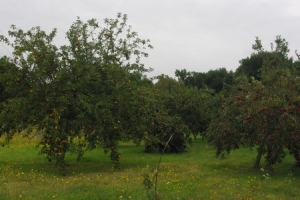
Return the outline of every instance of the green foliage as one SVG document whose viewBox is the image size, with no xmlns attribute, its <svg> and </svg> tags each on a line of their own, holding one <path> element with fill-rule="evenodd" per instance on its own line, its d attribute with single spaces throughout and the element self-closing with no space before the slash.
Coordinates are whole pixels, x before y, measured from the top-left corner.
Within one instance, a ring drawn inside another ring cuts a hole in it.
<svg viewBox="0 0 300 200">
<path fill-rule="evenodd" d="M 3 57 L 1 58 L 0 59 L 0 102 L 4 102 L 10 98 L 14 97 L 20 88 L 21 87 L 23 86 L 23 79 L 20 78 L 22 78 L 20 72 L 17 67 L 13 64 L 9 62 L 7 57 Z M 18 87 L 15 87 L 15 85 L 18 85 Z"/>
<path fill-rule="evenodd" d="M 182 121 L 179 117 L 175 117 L 168 115 L 164 110 L 160 110 L 153 114 L 153 121 L 151 122 L 147 132 L 145 132 L 145 138 L 144 136 L 145 144 L 145 152 L 149 153 L 153 153 L 162 152 L 166 143 L 172 134 L 174 134 L 166 149 L 165 148 L 165 153 L 181 153 L 185 151 L 188 143 L 190 143 L 189 131 L 188 128 Z"/>
<path fill-rule="evenodd" d="M 71 26 L 67 33 L 68 45 L 64 45 L 58 48 L 52 42 L 56 34 L 56 28 L 48 34 L 36 26 L 26 32 L 13 26 L 9 34 L 13 42 L 3 36 L 0 37 L 1 41 L 6 43 L 14 48 L 13 57 L 9 59 L 10 68 L 3 68 L 6 62 L 1 59 L 1 70 L 6 70 L 5 75 L 1 74 L 1 89 L 4 82 L 11 83 L 5 79 L 14 80 L 22 87 L 5 86 L 5 90 L 12 98 L 5 97 L 0 116 L 1 126 L 0 134 L 6 134 L 9 140 L 15 132 L 23 130 L 28 134 L 35 129 L 42 135 L 39 145 L 49 161 L 54 160 L 63 173 L 65 166 L 64 160 L 65 155 L 68 150 L 78 154 L 78 158 L 82 157 L 84 150 L 93 149 L 100 145 L 106 152 L 110 151 L 110 156 L 113 162 L 118 165 L 120 156 L 117 150 L 118 141 L 136 138 L 136 135 L 129 134 L 124 134 L 131 130 L 135 134 L 138 130 L 130 125 L 136 123 L 135 119 L 131 119 L 132 110 L 127 108 L 131 106 L 140 105 L 135 102 L 139 94 L 137 82 L 141 81 L 142 73 L 147 71 L 140 62 L 141 57 L 149 56 L 143 49 L 152 47 L 147 40 L 140 39 L 137 33 L 131 30 L 131 27 L 126 24 L 128 16 L 119 14 L 116 19 L 105 19 L 103 24 L 99 24 L 94 18 L 83 23 L 79 18 Z M 140 124 L 135 124 L 137 128 Z M 11 93 L 10 89 L 15 91 Z"/>
<path fill-rule="evenodd" d="M 293 60 L 292 58 L 288 58 L 289 49 L 288 44 L 285 39 L 281 38 L 281 36 L 277 36 L 275 40 L 275 48 L 273 43 L 271 43 L 271 51 L 265 51 L 262 46 L 261 41 L 257 36 L 254 45 L 252 45 L 252 49 L 256 52 L 250 55 L 252 56 L 240 60 L 240 65 L 236 70 L 235 75 L 236 77 L 241 76 L 246 76 L 250 78 L 251 77 L 255 78 L 256 80 L 260 80 L 262 75 L 261 74 L 262 67 L 268 63 L 272 63 L 272 65 L 281 66 L 287 67 L 293 73 L 297 72 L 296 66 L 293 66 Z M 273 62 L 284 62 L 284 64 L 275 63 Z"/>
<path fill-rule="evenodd" d="M 189 71 L 188 73 L 186 69 L 180 70 L 176 69 L 175 71 L 175 75 L 179 80 L 180 81 L 184 82 L 186 85 L 188 82 L 189 77 L 190 79 L 191 74 Z"/>
<path fill-rule="evenodd" d="M 196 87 L 199 89 L 207 87 L 211 89 L 216 93 L 220 92 L 223 89 L 224 85 L 229 84 L 230 86 L 233 82 L 233 72 L 231 71 L 228 72 L 225 68 L 218 68 L 220 69 L 213 70 L 209 70 L 209 71 L 205 73 L 201 72 L 188 72 L 184 69 L 185 70 L 176 70 L 175 72 L 175 76 L 187 86 Z"/>
<path fill-rule="evenodd" d="M 253 77 L 257 80 L 259 80 L 260 79 L 259 70 L 262 67 L 263 63 L 263 57 L 261 53 L 259 54 L 252 54 L 250 58 L 248 57 L 241 60 L 240 61 L 240 66 L 236 69 L 235 74 L 235 76 L 242 76 L 244 75 L 249 77 Z"/>
<path fill-rule="evenodd" d="M 165 153 L 180 153 L 185 151 L 188 143 L 190 143 L 190 130 L 181 118 L 177 115 L 172 115 L 170 112 L 169 98 L 169 93 L 163 89 L 158 86 L 160 85 L 155 85 L 147 94 L 147 112 L 146 125 L 144 133 L 145 151 L 149 153 L 155 153 L 162 152 L 166 143 L 172 134 L 174 134 L 166 149 L 165 148 Z"/>
<path fill-rule="evenodd" d="M 195 136 L 206 129 L 209 121 L 209 116 L 207 113 L 207 103 L 211 96 L 210 94 L 196 88 L 187 87 L 181 82 L 179 82 L 167 76 L 162 75 L 154 86 L 152 90 L 154 94 L 152 94 L 153 100 L 151 105 L 148 105 L 148 108 L 153 107 L 152 117 L 152 121 L 149 121 L 149 128 L 146 133 L 145 141 L 146 147 L 146 152 L 161 152 L 165 143 L 174 132 L 174 135 L 165 152 L 179 153 L 185 151 L 187 144 L 191 144 L 191 135 Z"/>
<path fill-rule="evenodd" d="M 116 168 L 120 163 L 119 143 L 132 141 L 136 144 L 144 143 L 146 153 L 183 153 L 193 139 L 201 132 L 217 149 L 217 156 L 224 157 L 233 150 L 245 146 L 251 149 L 257 149 L 257 155 L 254 166 L 259 168 L 261 157 L 265 156 L 267 168 L 282 161 L 288 150 L 296 160 L 296 167 L 300 166 L 300 125 L 299 69 L 299 60 L 295 61 L 287 56 L 289 51 L 288 43 L 278 35 L 275 41 L 275 45 L 271 44 L 272 52 L 265 51 L 257 37 L 253 49 L 257 51 L 249 57 L 240 61 L 241 65 L 236 72 L 236 81 L 233 73 L 223 68 L 202 73 L 176 70 L 177 81 L 165 75 L 158 76 L 158 82 L 155 84 L 143 74 L 148 71 L 141 62 L 141 58 L 149 56 L 145 49 L 152 48 L 148 40 L 140 39 L 127 23 L 127 16 L 118 14 L 116 19 L 105 19 L 103 24 L 99 24 L 95 18 L 84 22 L 77 18 L 66 34 L 69 44 L 58 47 L 52 44 L 57 32 L 55 28 L 49 34 L 37 27 L 24 31 L 13 26 L 9 32 L 10 39 L 0 35 L 0 40 L 14 48 L 11 58 L 6 57 L 0 58 L 0 137 L 5 136 L 6 140 L 1 140 L 1 145 L 7 143 L 18 133 L 30 138 L 32 133 L 39 137 L 38 144 L 41 153 L 45 155 L 48 161 L 54 161 L 61 173 L 65 174 L 66 156 L 69 152 L 76 155 L 78 161 L 87 150 L 93 150 L 100 147 L 109 155 Z M 149 175 L 144 175 L 146 189 L 150 189 Z"/>
<path fill-rule="evenodd" d="M 147 167 L 142 170 L 143 182 L 143 184 L 146 190 L 147 195 L 147 199 L 151 199 L 152 195 L 150 192 L 152 189 L 154 184 L 153 181 L 153 175 L 151 173 L 151 169 L 150 171 L 148 164 Z"/>
<path fill-rule="evenodd" d="M 249 82 L 247 77 L 239 77 L 236 85 L 231 86 L 228 91 L 221 100 L 221 105 L 217 114 L 212 121 L 205 136 L 213 143 L 217 150 L 216 154 L 223 157 L 232 150 L 241 148 L 239 146 L 248 146 L 250 149 L 257 148 L 257 156 L 253 167 L 259 168 L 261 157 L 265 156 L 267 167 L 271 167 L 274 163 L 280 163 L 285 156 L 285 150 L 288 149 L 295 158 L 298 164 L 299 148 L 299 122 L 300 118 L 299 111 L 300 100 L 298 94 L 298 89 L 300 85 L 299 78 L 291 73 L 290 59 L 281 56 L 283 54 L 271 54 L 273 55 L 264 57 L 263 64 L 261 70 L 261 80 L 257 80 L 253 79 Z M 262 51 L 263 56 L 269 54 Z"/>
<path fill-rule="evenodd" d="M 207 125 L 209 121 L 208 112 L 207 113 L 208 107 L 207 103 L 209 102 L 212 97 L 210 93 L 205 90 L 200 90 L 195 87 L 186 87 L 182 82 L 178 82 L 168 77 L 160 79 L 155 86 L 157 90 L 161 92 L 161 97 L 165 103 L 165 107 L 167 108 L 169 114 L 173 116 L 179 116 L 184 122 L 188 127 L 190 131 L 193 135 L 197 135 L 197 134 L 206 130 Z"/>
</svg>

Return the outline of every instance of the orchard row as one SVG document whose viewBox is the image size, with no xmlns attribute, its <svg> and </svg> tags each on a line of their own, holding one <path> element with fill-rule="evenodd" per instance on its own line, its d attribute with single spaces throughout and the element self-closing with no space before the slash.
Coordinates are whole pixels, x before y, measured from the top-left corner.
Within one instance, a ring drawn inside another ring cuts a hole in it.
<svg viewBox="0 0 300 200">
<path fill-rule="evenodd" d="M 145 151 L 151 153 L 157 152 L 174 153 L 184 152 L 194 137 L 200 134 L 212 144 L 216 146 L 218 156 L 223 156 L 232 150 L 244 146 L 257 149 L 258 155 L 254 166 L 259 167 L 261 158 L 264 154 L 269 167 L 283 159 L 287 150 L 294 155 L 299 166 L 300 158 L 299 153 L 300 141 L 299 126 L 300 106 L 298 66 L 300 62 L 288 57 L 288 43 L 278 35 L 275 41 L 274 49 L 265 52 L 258 38 L 253 48 L 256 52 L 246 59 L 242 59 L 240 67 L 234 72 L 228 72 L 223 68 L 205 73 L 176 70 L 177 80 L 164 75 L 156 77 L 156 83 L 144 75 L 151 70 L 146 69 L 140 59 L 148 56 L 147 50 L 152 48 L 149 40 L 141 39 L 127 24 L 127 15 L 118 14 L 117 19 L 105 19 L 102 25 L 94 19 L 83 22 L 78 18 L 71 26 L 66 34 L 69 44 L 58 47 L 52 43 L 56 35 L 56 28 L 48 34 L 38 27 L 25 31 L 12 26 L 8 38 L 0 35 L 0 40 L 13 48 L 12 56 L 0 58 L 0 124 L 0 136 L 5 137 L 7 142 L 16 134 L 22 133 L 26 136 L 39 135 L 38 145 L 49 161 L 55 161 L 61 172 L 65 174 L 65 156 L 67 152 L 77 153 L 79 160 L 86 151 L 100 147 L 110 154 L 111 159 L 117 168 L 120 163 L 120 155 L 117 144 L 121 141 L 130 141 L 145 145 Z"/>
</svg>

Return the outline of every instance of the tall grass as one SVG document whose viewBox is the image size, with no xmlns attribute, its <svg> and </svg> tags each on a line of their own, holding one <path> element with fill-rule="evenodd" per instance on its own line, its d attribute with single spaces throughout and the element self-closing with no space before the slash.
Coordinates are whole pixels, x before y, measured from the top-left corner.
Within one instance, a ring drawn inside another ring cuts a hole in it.
<svg viewBox="0 0 300 200">
<path fill-rule="evenodd" d="M 86 153 L 81 161 L 77 162 L 75 155 L 67 155 L 67 176 L 59 175 L 56 167 L 44 158 L 35 147 L 35 141 L 19 138 L 15 138 L 9 146 L 0 147 L 0 199 L 102 199 L 106 200 L 113 199 L 148 199 L 143 183 L 142 169 L 148 166 L 153 172 L 156 168 L 161 155 L 143 153 L 143 147 L 129 143 L 120 144 L 121 158 L 121 170 L 115 170 L 110 161 L 109 156 L 104 154 L 102 150 L 98 149 Z M 178 155 L 164 155 L 160 166 L 157 185 L 158 194 L 160 199 L 300 199 L 299 171 L 291 172 L 293 161 L 292 156 L 287 156 L 282 164 L 275 165 L 273 174 L 260 170 L 254 170 L 252 166 L 255 158 L 255 152 L 243 149 L 234 152 L 226 159 L 222 160 L 215 158 L 215 150 L 204 141 L 198 138 L 188 152 Z"/>
</svg>

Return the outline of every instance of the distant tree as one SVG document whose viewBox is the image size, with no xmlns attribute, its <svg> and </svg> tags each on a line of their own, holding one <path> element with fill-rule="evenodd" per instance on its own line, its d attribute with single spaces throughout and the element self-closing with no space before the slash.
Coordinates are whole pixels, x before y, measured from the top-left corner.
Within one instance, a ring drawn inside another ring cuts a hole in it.
<svg viewBox="0 0 300 200">
<path fill-rule="evenodd" d="M 191 142 L 191 132 L 189 128 L 185 122 L 182 118 L 175 110 L 178 102 L 174 99 L 175 92 L 183 92 L 178 90 L 179 85 L 184 86 L 182 82 L 180 83 L 166 75 L 157 76 L 158 81 L 150 91 L 148 94 L 148 102 L 147 107 L 151 109 L 148 113 L 148 119 L 151 120 L 146 123 L 148 125 L 145 131 L 145 151 L 150 153 L 157 152 L 162 152 L 164 148 L 167 141 L 171 138 L 165 151 L 165 153 L 180 153 L 185 151 L 187 147 Z"/>
<path fill-rule="evenodd" d="M 207 87 L 206 84 L 206 77 L 207 73 L 201 72 L 191 72 L 191 76 L 189 77 L 187 82 L 186 85 L 194 87 L 195 86 L 199 89 Z"/>
<path fill-rule="evenodd" d="M 256 80 L 260 80 L 261 76 L 261 70 L 262 66 L 266 63 L 263 62 L 274 60 L 279 61 L 278 59 L 280 58 L 281 62 L 285 62 L 286 66 L 288 64 L 291 71 L 296 71 L 291 69 L 295 67 L 293 67 L 293 60 L 292 58 L 288 58 L 289 49 L 288 44 L 285 39 L 281 38 L 281 36 L 277 36 L 275 40 L 275 46 L 273 42 L 272 44 L 271 42 L 271 51 L 265 51 L 262 46 L 261 41 L 257 36 L 255 42 L 255 43 L 252 47 L 254 51 L 256 52 L 250 55 L 252 56 L 240 60 L 240 66 L 236 69 L 235 74 L 236 78 L 238 76 L 242 76 L 244 75 L 250 78 L 250 77 L 254 77 Z"/>
<path fill-rule="evenodd" d="M 233 82 L 233 72 L 231 71 L 228 72 L 225 68 L 219 68 L 221 69 L 212 70 L 208 71 L 206 75 L 205 85 L 212 89 L 217 93 L 221 91 L 223 88 L 224 84 L 226 84 L 231 85 Z"/>
<path fill-rule="evenodd" d="M 237 76 L 242 76 L 244 75 L 248 77 L 253 77 L 257 80 L 261 79 L 260 78 L 260 75 L 259 71 L 263 64 L 263 58 L 262 54 L 252 54 L 251 57 L 243 58 L 245 59 L 240 60 L 240 66 L 236 69 L 235 74 Z"/>
<path fill-rule="evenodd" d="M 181 81 L 177 81 L 171 78 L 167 77 L 159 80 L 155 86 L 156 90 L 160 91 L 161 97 L 165 103 L 165 107 L 167 108 L 169 114 L 173 116 L 178 115 L 184 122 L 189 128 L 190 132 L 196 135 L 201 132 L 203 132 L 206 128 L 208 123 L 207 110 L 207 103 L 211 97 L 211 94 L 203 90 L 199 90 L 195 87 L 188 87 L 184 85 Z"/>
<path fill-rule="evenodd" d="M 224 84 L 232 84 L 233 82 L 233 72 L 231 71 L 228 72 L 225 68 L 222 68 L 214 70 L 210 70 L 206 73 L 202 72 L 188 72 L 184 69 L 185 70 L 176 70 L 175 73 L 176 77 L 180 80 L 184 82 L 186 86 L 192 86 L 192 87 L 196 86 L 198 89 L 207 87 L 214 90 L 216 93 L 220 92 L 223 88 Z"/>
<path fill-rule="evenodd" d="M 175 75 L 178 79 L 186 84 L 189 82 L 187 82 L 191 75 L 191 74 L 189 71 L 188 73 L 186 69 L 179 70 L 177 68 L 175 71 Z"/>
</svg>

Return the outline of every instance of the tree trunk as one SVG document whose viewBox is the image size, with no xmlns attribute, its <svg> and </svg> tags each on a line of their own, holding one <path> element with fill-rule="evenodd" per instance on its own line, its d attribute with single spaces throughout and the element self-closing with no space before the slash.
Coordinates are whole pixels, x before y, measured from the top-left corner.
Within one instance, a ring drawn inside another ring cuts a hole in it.
<svg viewBox="0 0 300 200">
<path fill-rule="evenodd" d="M 293 154 L 296 161 L 294 167 L 296 168 L 300 168 L 300 151 L 298 150 L 299 151 L 295 151 Z"/>
<path fill-rule="evenodd" d="M 257 154 L 255 162 L 253 167 L 257 169 L 261 168 L 260 167 L 260 162 L 262 155 L 262 151 L 260 150 L 258 150 L 258 154 Z"/>
</svg>

